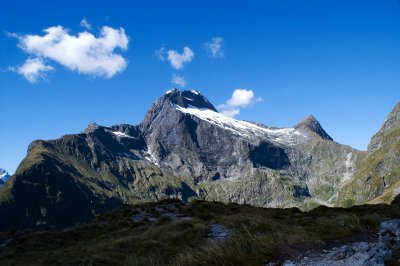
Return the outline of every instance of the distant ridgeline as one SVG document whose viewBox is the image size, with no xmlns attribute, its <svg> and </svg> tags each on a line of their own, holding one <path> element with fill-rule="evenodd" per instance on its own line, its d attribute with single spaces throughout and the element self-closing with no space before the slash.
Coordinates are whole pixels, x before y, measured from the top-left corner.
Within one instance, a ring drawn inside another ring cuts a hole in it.
<svg viewBox="0 0 400 266">
<path fill-rule="evenodd" d="M 336 206 L 350 206 L 355 204 L 389 202 L 400 192 L 400 108 L 398 103 L 380 130 L 372 139 L 368 152 L 360 151 L 334 141 L 313 116 L 307 116 L 292 128 L 269 127 L 261 124 L 237 120 L 223 115 L 198 91 L 181 91 L 173 88 L 153 103 L 141 124 L 136 126 L 124 124 L 109 127 L 92 124 L 80 133 L 65 135 L 58 139 L 49 141 L 39 140 L 30 143 L 26 157 L 19 166 L 16 173 L 0 188 L 0 230 L 6 230 L 40 226 L 66 227 L 89 220 L 96 215 L 122 205 L 147 201 L 155 201 L 166 198 L 178 198 L 186 201 L 192 198 L 214 201 L 243 203 L 266 207 L 296 207 L 307 210 L 319 205 Z"/>
<path fill-rule="evenodd" d="M 10 176 L 8 172 L 5 170 L 0 168 L 0 187 L 8 180 Z"/>
</svg>

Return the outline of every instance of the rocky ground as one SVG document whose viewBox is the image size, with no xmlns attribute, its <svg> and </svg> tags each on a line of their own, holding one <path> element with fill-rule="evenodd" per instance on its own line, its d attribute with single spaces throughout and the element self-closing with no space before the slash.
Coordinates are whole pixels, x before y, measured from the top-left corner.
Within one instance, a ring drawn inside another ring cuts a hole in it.
<svg viewBox="0 0 400 266">
<path fill-rule="evenodd" d="M 373 242 L 359 242 L 351 243 L 337 247 L 328 250 L 324 250 L 320 253 L 314 254 L 310 256 L 301 256 L 296 260 L 290 261 L 290 260 L 283 263 L 284 266 L 300 266 L 304 265 L 315 266 L 340 266 L 344 265 L 359 266 L 382 266 L 386 265 L 388 261 L 392 259 L 394 251 L 400 247 L 400 219 L 394 219 L 382 222 L 379 228 L 379 232 L 377 235 L 377 241 Z"/>
</svg>

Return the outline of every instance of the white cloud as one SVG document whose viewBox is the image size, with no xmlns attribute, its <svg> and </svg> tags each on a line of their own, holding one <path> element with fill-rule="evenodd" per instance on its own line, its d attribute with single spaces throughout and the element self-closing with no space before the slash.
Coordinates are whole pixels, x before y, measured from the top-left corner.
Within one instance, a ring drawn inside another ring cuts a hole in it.
<svg viewBox="0 0 400 266">
<path fill-rule="evenodd" d="M 155 56 L 157 56 L 158 57 L 160 61 L 164 62 L 165 60 L 165 49 L 164 45 L 159 48 L 161 49 L 159 49 L 154 52 Z"/>
<path fill-rule="evenodd" d="M 170 61 L 172 67 L 178 70 L 182 68 L 183 68 L 184 64 L 188 63 L 192 61 L 194 57 L 194 53 L 193 52 L 190 48 L 185 46 L 182 54 L 174 50 L 170 50 L 167 52 L 168 56 L 168 60 Z"/>
<path fill-rule="evenodd" d="M 211 42 L 208 42 L 204 43 L 204 46 L 209 54 L 212 58 L 222 58 L 224 57 L 224 53 L 222 49 L 223 45 L 223 38 L 217 36 L 212 38 Z"/>
<path fill-rule="evenodd" d="M 240 109 L 238 108 L 232 108 L 230 109 L 225 109 L 220 111 L 220 113 L 221 113 L 226 116 L 230 117 L 234 117 L 240 113 Z"/>
<path fill-rule="evenodd" d="M 187 82 L 186 81 L 184 77 L 182 76 L 173 74 L 172 78 L 171 83 L 176 85 L 180 87 L 186 87 Z"/>
<path fill-rule="evenodd" d="M 219 105 L 218 108 L 222 114 L 232 117 L 237 116 L 240 112 L 240 108 L 244 108 L 249 107 L 258 102 L 260 102 L 263 100 L 259 97 L 255 97 L 254 93 L 252 90 L 240 89 L 235 89 L 230 99 L 226 101 L 226 103 Z"/>
<path fill-rule="evenodd" d="M 256 98 L 252 90 L 240 89 L 235 89 L 232 95 L 231 100 L 230 98 L 227 102 L 227 104 L 231 106 L 242 107 L 246 107 L 255 103 L 261 100 L 260 98 Z"/>
<path fill-rule="evenodd" d="M 87 20 L 85 18 L 81 20 L 80 25 L 81 27 L 87 29 L 87 30 L 91 30 L 92 28 L 91 24 L 89 24 Z"/>
<path fill-rule="evenodd" d="M 77 36 L 69 34 L 68 30 L 60 26 L 54 26 L 44 30 L 45 34 L 43 36 L 37 35 L 17 35 L 19 42 L 19 47 L 28 53 L 37 57 L 52 60 L 74 71 L 84 74 L 95 76 L 100 76 L 110 78 L 122 71 L 126 68 L 127 63 L 126 59 L 119 54 L 115 53 L 115 49 L 119 48 L 122 50 L 127 50 L 129 40 L 125 33 L 123 28 L 116 29 L 106 26 L 101 27 L 100 36 L 97 37 L 86 31 L 79 33 Z"/>
<path fill-rule="evenodd" d="M 44 64 L 42 59 L 38 58 L 28 58 L 24 63 L 24 64 L 18 67 L 11 67 L 9 68 L 10 70 L 22 75 L 31 83 L 35 83 L 39 78 L 45 79 L 46 77 L 46 72 L 53 71 L 54 69 L 53 67 Z"/>
</svg>

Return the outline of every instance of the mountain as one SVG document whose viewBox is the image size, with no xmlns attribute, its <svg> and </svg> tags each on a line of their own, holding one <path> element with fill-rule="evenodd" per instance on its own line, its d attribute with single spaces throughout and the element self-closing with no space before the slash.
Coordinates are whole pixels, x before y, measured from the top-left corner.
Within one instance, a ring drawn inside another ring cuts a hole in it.
<svg viewBox="0 0 400 266">
<path fill-rule="evenodd" d="M 124 124 L 107 127 L 93 124 L 78 134 L 69 134 L 55 140 L 38 140 L 31 143 L 26 157 L 19 166 L 16 172 L 0 190 L 0 214 L 7 219 L 0 219 L 0 230 L 38 226 L 68 227 L 78 222 L 86 222 L 95 215 L 122 205 L 171 198 L 177 198 L 185 201 L 195 198 L 212 201 L 247 203 L 255 206 L 274 207 L 298 207 L 306 210 L 322 204 L 329 206 L 341 204 L 341 190 L 353 181 L 357 168 L 370 152 L 363 152 L 333 141 L 313 116 L 307 116 L 292 128 L 278 128 L 250 122 L 237 120 L 220 114 L 202 93 L 196 90 L 184 91 L 173 89 L 168 91 L 152 104 L 140 125 L 135 126 Z"/>
<path fill-rule="evenodd" d="M 141 127 L 145 141 L 156 162 L 162 167 L 170 169 L 177 176 L 190 176 L 194 181 L 196 194 L 201 198 L 209 200 L 228 201 L 252 204 L 258 206 L 287 207 L 292 206 L 303 206 L 308 202 L 325 202 L 329 205 L 337 199 L 337 189 L 345 181 L 352 176 L 353 166 L 364 154 L 348 146 L 341 145 L 333 141 L 314 117 L 308 116 L 293 128 L 277 128 L 233 119 L 220 114 L 216 110 L 202 94 L 196 91 L 185 91 L 171 90 L 155 102 L 146 115 Z"/>
<path fill-rule="evenodd" d="M 8 180 L 10 176 L 8 172 L 5 170 L 0 168 L 0 186 L 1 186 Z"/>
<path fill-rule="evenodd" d="M 389 114 L 379 131 L 373 136 L 368 147 L 368 154 L 359 164 L 351 182 L 347 183 L 344 187 L 341 193 L 341 205 L 348 206 L 356 204 L 362 204 L 366 202 L 375 203 L 390 203 L 400 192 L 400 101 Z"/>
<path fill-rule="evenodd" d="M 6 182 L 9 178 L 10 177 L 9 173 L 5 170 L 0 168 L 0 180 L 3 180 L 1 181 Z"/>
</svg>

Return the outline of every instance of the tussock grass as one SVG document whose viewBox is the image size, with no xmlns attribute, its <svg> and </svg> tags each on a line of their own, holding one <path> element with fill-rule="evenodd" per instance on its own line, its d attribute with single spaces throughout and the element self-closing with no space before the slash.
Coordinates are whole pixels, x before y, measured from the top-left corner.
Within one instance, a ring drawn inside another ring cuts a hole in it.
<svg viewBox="0 0 400 266">
<path fill-rule="evenodd" d="M 4 248 L 0 248 L 0 261 L 2 265 L 147 265 L 174 265 L 178 266 L 201 265 L 263 265 L 269 262 L 282 262 L 308 250 L 326 248 L 329 244 L 349 241 L 353 239 L 375 234 L 377 227 L 382 220 L 400 217 L 399 199 L 391 205 L 371 205 L 359 206 L 348 209 L 319 207 L 309 212 L 302 212 L 297 209 L 268 209 L 236 204 L 227 204 L 194 200 L 188 206 L 177 200 L 165 200 L 157 203 L 148 203 L 135 206 L 126 206 L 100 216 L 91 223 L 62 231 L 53 230 L 39 231 L 28 230 L 18 234 L 12 242 Z M 208 237 L 209 224 L 221 224 L 229 230 L 229 238 L 225 240 L 213 240 Z M 137 222 L 133 221 L 132 216 L 144 211 L 158 218 L 154 221 L 145 218 Z M 172 220 L 168 215 L 158 212 L 160 206 L 172 212 L 179 211 L 180 217 Z M 7 233 L 1 233 L 0 242 L 10 237 Z"/>
</svg>

